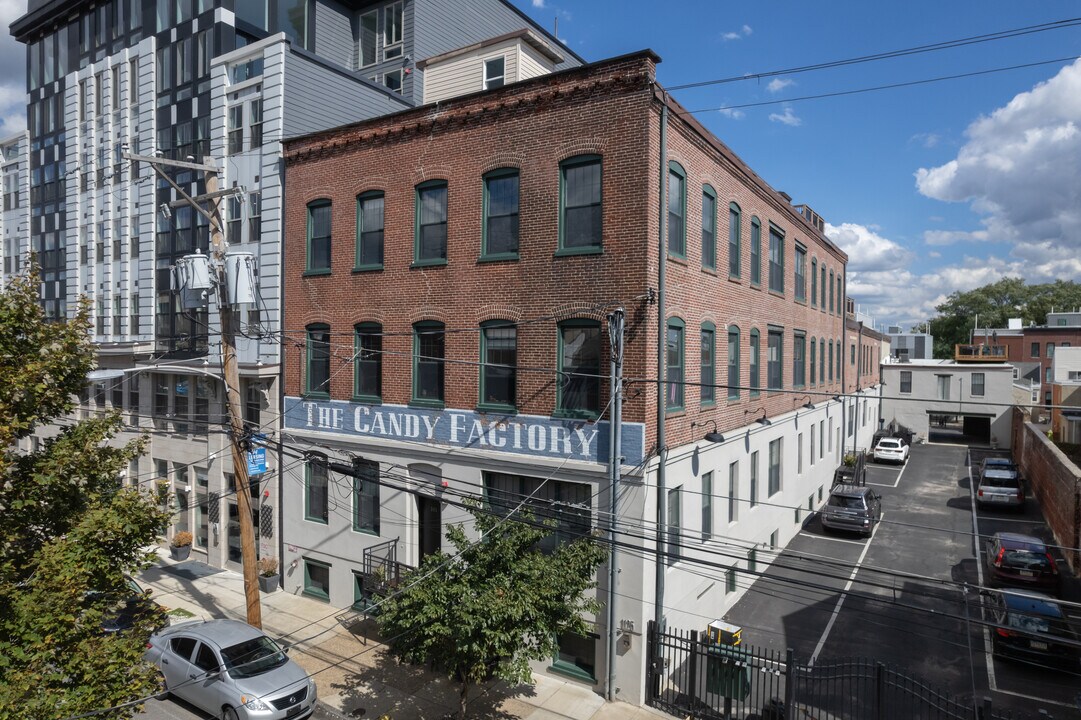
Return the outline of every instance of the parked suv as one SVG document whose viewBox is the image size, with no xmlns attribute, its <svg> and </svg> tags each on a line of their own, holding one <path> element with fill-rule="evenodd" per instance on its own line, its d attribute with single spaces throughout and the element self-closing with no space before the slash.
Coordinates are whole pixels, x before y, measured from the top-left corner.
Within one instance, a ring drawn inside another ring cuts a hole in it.
<svg viewBox="0 0 1081 720">
<path fill-rule="evenodd" d="M 1060 605 L 1051 597 L 1041 593 L 1028 591 L 1006 591 L 991 595 L 991 616 L 996 626 L 992 634 L 992 653 L 996 656 L 1031 663 L 1043 668 L 1053 665 L 1061 665 L 1074 672 L 1078 670 L 1079 650 L 1076 645 L 1077 637 Z"/>
<path fill-rule="evenodd" d="M 828 500 L 819 515 L 824 528 L 857 532 L 870 536 L 881 515 L 880 496 L 867 487 L 844 485 L 835 485 L 831 490 Z"/>
<path fill-rule="evenodd" d="M 984 467 L 981 471 L 976 497 L 979 506 L 993 506 L 1023 510 L 1024 506 L 1025 496 L 1021 480 L 1016 471 L 992 466 Z"/>
<path fill-rule="evenodd" d="M 1061 578 L 1054 560 L 1043 541 L 1036 537 L 1013 533 L 1004 532 L 997 533 L 987 540 L 986 551 L 987 584 L 992 587 L 1005 586 L 1039 589 L 1058 595 L 1061 585 Z"/>
<path fill-rule="evenodd" d="M 887 437 L 880 439 L 873 449 L 873 457 L 875 462 L 896 462 L 902 464 L 907 460 L 909 452 L 908 446 L 904 444 L 902 440 L 898 438 Z"/>
</svg>

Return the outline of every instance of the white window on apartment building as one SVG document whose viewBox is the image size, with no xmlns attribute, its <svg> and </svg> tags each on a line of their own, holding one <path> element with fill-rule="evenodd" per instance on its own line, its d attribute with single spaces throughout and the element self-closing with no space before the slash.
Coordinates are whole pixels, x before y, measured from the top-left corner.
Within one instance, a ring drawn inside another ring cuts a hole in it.
<svg viewBox="0 0 1081 720">
<path fill-rule="evenodd" d="M 985 393 L 985 373 L 972 373 L 971 378 L 971 386 L 970 391 L 972 396 L 977 397 L 982 397 Z"/>
<path fill-rule="evenodd" d="M 404 19 L 402 2 L 396 2 L 384 8 L 384 30 L 383 34 L 384 46 L 383 55 L 385 60 L 400 57 L 403 52 L 403 24 Z"/>
</svg>

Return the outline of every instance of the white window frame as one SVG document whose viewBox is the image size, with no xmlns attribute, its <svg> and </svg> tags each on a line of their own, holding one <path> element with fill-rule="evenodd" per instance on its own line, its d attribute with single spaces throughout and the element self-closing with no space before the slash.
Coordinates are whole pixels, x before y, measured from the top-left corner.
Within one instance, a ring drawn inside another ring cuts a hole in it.
<svg viewBox="0 0 1081 720">
<path fill-rule="evenodd" d="M 384 73 L 383 78 L 383 85 L 392 92 L 400 94 L 404 94 L 404 74 L 402 69 L 398 69 L 396 70 Z M 391 88 L 387 85 L 386 78 L 392 75 L 398 75 L 400 79 L 400 83 L 398 89 Z"/>
<path fill-rule="evenodd" d="M 383 57 L 384 61 L 402 56 L 404 49 L 404 3 L 400 1 L 388 5 L 384 8 L 383 27 Z M 388 20 L 396 15 L 400 17 L 400 21 L 394 25 L 398 35 L 396 39 L 388 36 L 388 31 L 393 25 Z"/>
<path fill-rule="evenodd" d="M 492 89 L 488 86 L 495 80 L 499 80 L 500 84 L 493 87 L 501 87 L 506 84 L 506 55 L 497 56 L 483 59 L 482 64 L 482 68 L 483 82 L 482 86 L 484 90 Z M 503 72 L 498 75 L 489 76 L 489 63 L 498 60 L 503 62 Z"/>
<path fill-rule="evenodd" d="M 378 63 L 378 39 L 380 35 L 379 28 L 379 14 L 378 9 L 373 9 L 364 13 L 359 16 L 358 30 L 358 54 L 357 58 L 358 68 L 366 68 Z M 366 16 L 374 16 L 375 20 L 375 28 L 372 38 L 374 45 L 371 55 L 372 59 L 371 63 L 364 64 L 364 37 L 363 24 Z"/>
</svg>

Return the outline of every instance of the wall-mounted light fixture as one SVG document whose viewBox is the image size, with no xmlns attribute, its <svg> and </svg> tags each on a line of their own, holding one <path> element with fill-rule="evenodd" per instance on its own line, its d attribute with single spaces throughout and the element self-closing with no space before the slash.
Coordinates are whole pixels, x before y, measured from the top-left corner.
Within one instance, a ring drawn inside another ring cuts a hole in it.
<svg viewBox="0 0 1081 720">
<path fill-rule="evenodd" d="M 721 443 L 725 441 L 724 435 L 717 431 L 717 426 L 715 420 L 710 419 L 700 422 L 691 422 L 691 428 L 702 426 L 712 422 L 714 430 L 705 434 L 703 439 L 709 442 Z"/>
<path fill-rule="evenodd" d="M 755 414 L 761 411 L 762 415 L 761 417 L 755 418 L 755 423 L 756 422 L 764 426 L 768 426 L 772 425 L 772 421 L 766 417 L 766 410 L 764 406 L 755 410 L 745 410 L 744 413 L 745 415 L 755 413 Z"/>
<path fill-rule="evenodd" d="M 809 394 L 802 397 L 806 400 L 803 404 L 802 407 L 809 410 L 814 410 L 816 406 L 812 403 Z M 795 399 L 798 403 L 799 398 Z"/>
</svg>

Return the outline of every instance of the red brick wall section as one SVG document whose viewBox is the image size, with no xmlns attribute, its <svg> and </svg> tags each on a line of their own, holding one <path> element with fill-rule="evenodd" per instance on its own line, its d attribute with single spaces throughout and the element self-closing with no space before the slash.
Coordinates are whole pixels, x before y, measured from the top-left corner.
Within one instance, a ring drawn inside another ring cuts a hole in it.
<svg viewBox="0 0 1081 720">
<path fill-rule="evenodd" d="M 1081 551 L 1076 550 L 1081 544 L 1081 470 L 1056 447 L 1036 425 L 1025 422 L 1025 415 L 1015 407 L 1012 422 L 1014 456 L 1029 487 L 1039 503 L 1045 519 L 1055 538 L 1055 543 L 1065 548 L 1076 548 L 1062 553 L 1076 575 L 1081 570 Z"/>
<path fill-rule="evenodd" d="M 619 302 L 627 311 L 625 421 L 647 424 L 647 449 L 656 439 L 657 307 L 643 299 L 648 289 L 657 288 L 659 149 L 659 105 L 652 91 L 653 58 L 638 55 L 472 97 L 286 143 L 286 329 L 301 343 L 307 323 L 327 322 L 335 334 L 342 369 L 332 380 L 331 397 L 348 400 L 352 393 L 352 327 L 360 321 L 379 320 L 384 330 L 383 401 L 404 404 L 411 398 L 411 323 L 424 319 L 440 320 L 450 328 L 475 329 L 482 320 L 497 318 L 518 320 L 518 408 L 521 413 L 549 415 L 555 406 L 556 318 L 591 317 L 602 320 L 607 309 Z M 699 382 L 700 327 L 707 321 L 716 325 L 716 383 L 726 383 L 728 325 L 740 327 L 740 384 L 747 385 L 751 328 L 761 331 L 761 395 L 752 399 L 746 390 L 729 403 L 725 387 L 717 388 L 717 405 L 702 407 L 698 385 L 686 386 L 686 409 L 667 420 L 668 445 L 686 444 L 703 433 L 690 422 L 715 419 L 720 431 L 746 424 L 765 406 L 768 416 L 790 411 L 807 401 L 818 402 L 841 391 L 840 377 L 805 386 L 798 394 L 766 392 L 768 324 L 785 327 L 784 388 L 792 389 L 792 336 L 796 328 L 816 339 L 843 340 L 843 300 L 835 293 L 833 314 L 793 298 L 795 243 L 807 247 L 807 292 L 812 257 L 842 277 L 847 256 L 799 217 L 778 195 L 672 112 L 668 134 L 669 159 L 678 161 L 687 171 L 686 258 L 667 261 L 667 315 L 685 321 L 685 380 Z M 603 156 L 603 255 L 553 257 L 558 242 L 559 161 L 585 152 Z M 520 259 L 514 262 L 480 263 L 483 173 L 507 165 L 520 170 Z M 448 264 L 443 267 L 411 269 L 414 239 L 414 185 L 433 178 L 448 180 Z M 372 189 L 385 191 L 385 270 L 353 274 L 356 194 Z M 471 408 L 477 406 L 479 336 L 473 331 L 447 335 L 446 407 Z M 333 200 L 332 274 L 305 278 L 306 203 L 319 197 Z M 707 182 L 717 191 L 717 272 L 701 268 L 702 185 Z M 785 294 L 768 292 L 769 223 L 779 226 L 785 235 Z M 742 209 L 742 275 L 728 278 L 728 206 L 734 200 Z M 762 229 L 762 285 L 749 284 L 751 216 L 760 218 Z M 295 347 L 286 353 L 286 394 L 298 395 L 303 385 L 303 348 Z"/>
</svg>

